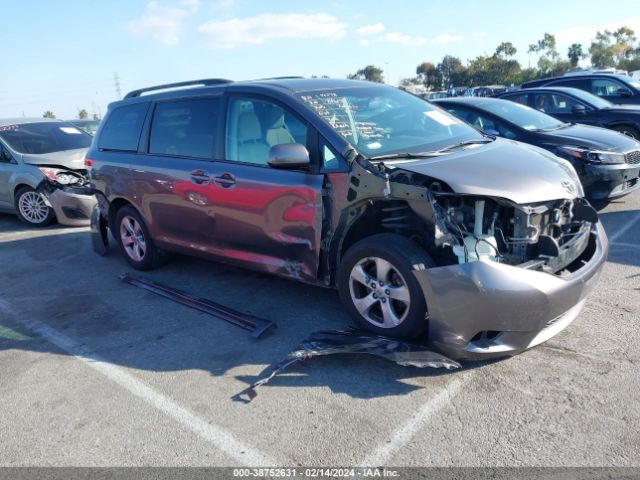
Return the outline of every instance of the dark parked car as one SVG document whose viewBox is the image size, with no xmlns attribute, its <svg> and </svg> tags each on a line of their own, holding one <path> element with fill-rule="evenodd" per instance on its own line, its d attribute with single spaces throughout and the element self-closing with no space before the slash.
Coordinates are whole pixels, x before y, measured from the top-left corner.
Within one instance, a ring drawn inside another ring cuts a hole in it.
<svg viewBox="0 0 640 480">
<path fill-rule="evenodd" d="M 565 122 L 572 123 L 578 123 L 608 128 L 640 140 L 640 105 L 616 105 L 602 98 L 576 88 L 560 87 L 539 87 L 501 94 L 495 97 L 513 101 L 529 106 Z"/>
<path fill-rule="evenodd" d="M 570 161 L 580 177 L 588 198 L 595 200 L 606 200 L 626 195 L 640 187 L 640 142 L 628 136 L 602 128 L 575 124 L 565 123 L 546 114 L 516 102 L 491 98 L 467 98 L 465 99 L 446 99 L 434 101 L 454 115 L 488 134 L 535 145 Z"/>
<path fill-rule="evenodd" d="M 413 95 L 384 85 L 348 80 L 288 78 L 245 82 L 203 80 L 134 91 L 111 105 L 86 158 L 98 205 L 91 218 L 95 249 L 103 254 L 109 228 L 128 262 L 140 271 L 158 266 L 170 251 L 202 256 L 325 287 L 336 286 L 346 308 L 361 327 L 380 334 L 410 338 L 427 332 L 432 345 L 455 358 L 511 355 L 545 341 L 575 320 L 607 257 L 607 240 L 594 209 L 585 201 L 577 174 L 568 162 L 528 145 L 488 137 L 445 111 Z"/>
<path fill-rule="evenodd" d="M 601 74 L 586 74 L 582 75 L 576 75 L 541 79 L 522 83 L 522 89 L 537 87 L 548 86 L 569 87 L 583 90 L 603 98 L 617 104 L 640 104 L 640 82 L 626 75 Z"/>
</svg>

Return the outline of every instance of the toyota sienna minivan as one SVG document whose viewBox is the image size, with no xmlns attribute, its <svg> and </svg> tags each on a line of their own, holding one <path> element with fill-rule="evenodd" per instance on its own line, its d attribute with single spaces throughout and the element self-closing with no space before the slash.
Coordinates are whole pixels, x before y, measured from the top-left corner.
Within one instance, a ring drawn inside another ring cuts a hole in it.
<svg viewBox="0 0 640 480">
<path fill-rule="evenodd" d="M 147 270 L 161 265 L 169 251 L 195 255 L 316 285 L 337 288 L 347 310 L 361 327 L 378 334 L 408 338 L 426 334 L 432 346 L 455 358 L 487 358 L 517 353 L 549 339 L 576 319 L 606 260 L 608 240 L 571 164 L 538 147 L 485 135 L 438 107 L 393 87 L 352 80 L 278 78 L 255 81 L 202 80 L 136 90 L 111 105 L 85 160 L 98 204 L 92 215 L 93 238 L 105 242 L 110 229 L 127 261 L 136 269 Z"/>
</svg>

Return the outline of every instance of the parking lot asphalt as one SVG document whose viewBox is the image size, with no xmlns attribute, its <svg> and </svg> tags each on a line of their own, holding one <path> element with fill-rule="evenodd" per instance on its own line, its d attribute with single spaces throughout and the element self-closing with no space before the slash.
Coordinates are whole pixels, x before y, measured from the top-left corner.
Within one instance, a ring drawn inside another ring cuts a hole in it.
<svg viewBox="0 0 640 480">
<path fill-rule="evenodd" d="M 339 465 L 451 466 L 640 466 L 640 193 L 603 207 L 600 213 L 611 242 L 609 261 L 581 316 L 563 332 L 541 346 L 505 361 L 466 363 L 463 370 L 445 371 L 404 367 L 370 356 L 331 356 L 295 366 L 258 391 L 258 397 L 249 405 L 231 399 L 259 376 L 266 366 L 281 359 L 312 331 L 344 327 L 349 321 L 335 292 L 179 255 L 164 267 L 143 276 L 278 323 L 277 331 L 258 341 L 232 325 L 120 282 L 117 276 L 131 270 L 113 245 L 107 258 L 93 253 L 87 228 L 50 227 L 42 230 L 28 228 L 11 215 L 0 215 L 0 412 L 0 466 L 82 466 Z"/>
</svg>

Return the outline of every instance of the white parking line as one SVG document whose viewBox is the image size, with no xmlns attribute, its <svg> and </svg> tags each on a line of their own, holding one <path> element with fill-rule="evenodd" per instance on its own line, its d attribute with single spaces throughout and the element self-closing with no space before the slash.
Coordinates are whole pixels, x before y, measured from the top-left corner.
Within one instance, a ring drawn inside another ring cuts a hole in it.
<svg viewBox="0 0 640 480">
<path fill-rule="evenodd" d="M 472 372 L 466 373 L 454 373 L 457 377 L 447 384 L 446 387 L 418 409 L 418 411 L 394 432 L 389 440 L 387 440 L 369 454 L 364 460 L 360 462 L 360 467 L 370 467 L 383 466 L 388 464 L 394 454 L 411 441 L 414 435 L 427 424 L 429 420 L 445 408 L 450 405 L 451 401 L 460 390 L 472 378 Z"/>
<path fill-rule="evenodd" d="M 640 223 L 640 216 L 637 216 L 635 219 L 629 222 L 609 237 L 609 242 L 612 243 L 616 243 L 616 241 L 620 238 L 628 231 L 634 226 L 638 223 Z"/>
<path fill-rule="evenodd" d="M 73 356 L 123 388 L 173 419 L 203 439 L 212 444 L 241 465 L 260 466 L 279 465 L 257 449 L 252 448 L 238 440 L 224 429 L 198 417 L 165 396 L 151 388 L 123 369 L 112 364 L 92 352 L 86 347 L 40 321 L 21 319 L 17 312 L 8 301 L 0 299 L 0 312 L 10 316 L 25 327 Z"/>
</svg>

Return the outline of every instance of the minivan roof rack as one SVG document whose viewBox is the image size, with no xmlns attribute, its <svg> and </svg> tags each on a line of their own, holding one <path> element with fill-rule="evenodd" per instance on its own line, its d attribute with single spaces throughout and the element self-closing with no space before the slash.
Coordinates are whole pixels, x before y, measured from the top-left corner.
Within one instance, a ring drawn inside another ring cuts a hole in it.
<svg viewBox="0 0 640 480">
<path fill-rule="evenodd" d="M 224 84 L 234 82 L 231 80 L 218 78 L 216 79 L 204 79 L 187 81 L 160 85 L 134 90 L 126 94 L 125 98 L 129 98 L 138 97 L 147 92 L 171 89 L 176 88 L 196 86 L 210 86 Z"/>
</svg>

